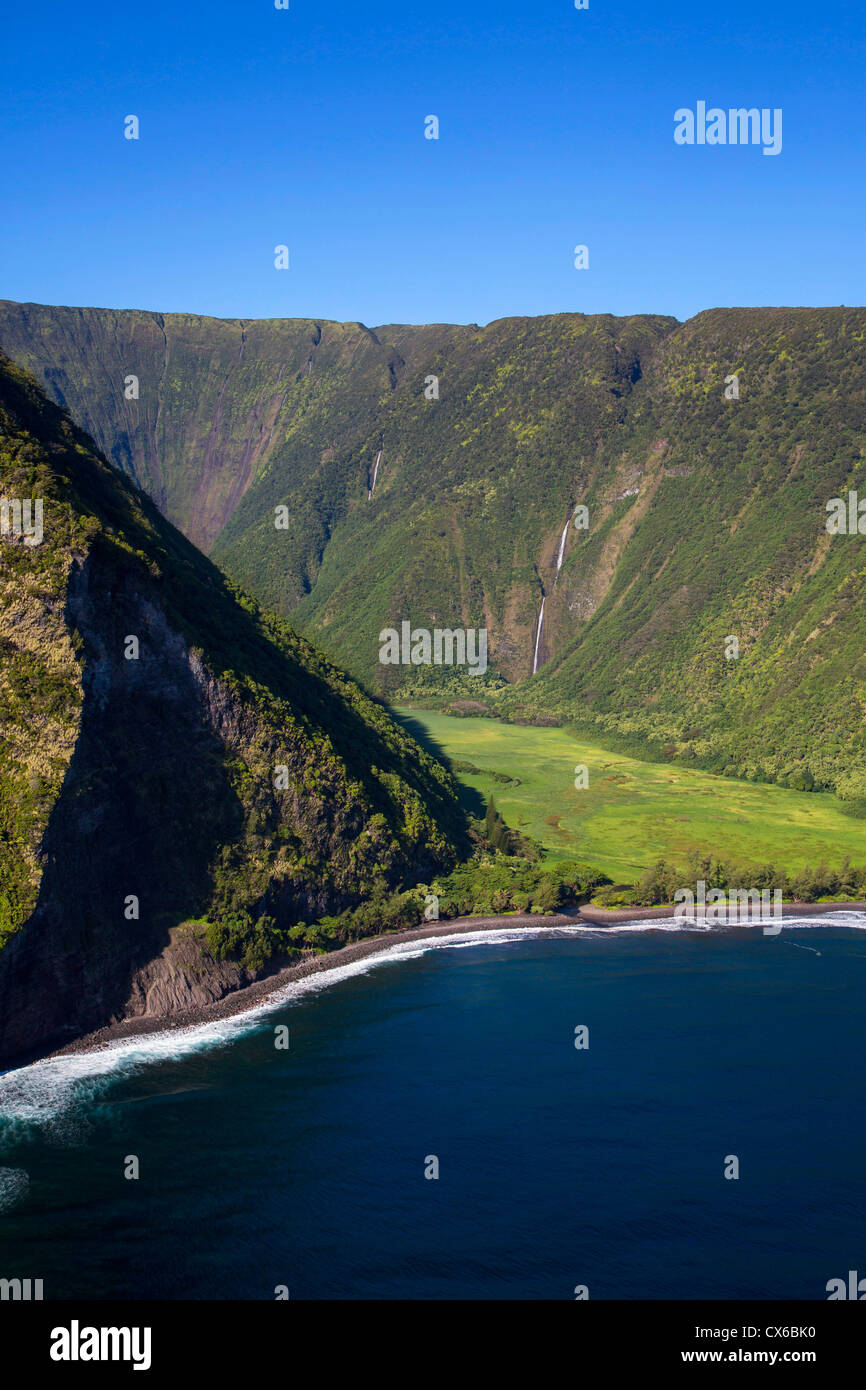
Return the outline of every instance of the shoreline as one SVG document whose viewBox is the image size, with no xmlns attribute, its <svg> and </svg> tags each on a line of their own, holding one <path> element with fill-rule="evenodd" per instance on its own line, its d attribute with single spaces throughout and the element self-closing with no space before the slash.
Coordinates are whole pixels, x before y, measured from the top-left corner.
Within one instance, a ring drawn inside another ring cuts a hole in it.
<svg viewBox="0 0 866 1390">
<path fill-rule="evenodd" d="M 138 1016 L 107 1025 L 45 1054 L 40 1060 L 45 1061 L 105 1048 L 113 1043 L 134 1037 L 179 1030 L 236 1016 L 264 1003 L 289 984 L 375 955 L 392 946 L 448 935 L 495 930 L 510 927 L 524 928 L 580 925 L 579 909 L 575 907 L 558 913 L 545 915 L 528 913 L 458 918 L 399 931 L 379 934 L 323 954 L 298 961 L 206 1005 L 167 1016 L 156 1017 Z"/>
<path fill-rule="evenodd" d="M 579 914 L 586 922 L 598 925 L 615 924 L 632 920 L 645 920 L 657 918 L 672 918 L 677 910 L 674 906 L 625 907 L 614 909 L 599 908 L 587 903 L 579 908 Z M 848 910 L 866 912 L 866 901 L 833 901 L 825 903 L 782 903 L 782 916 L 811 916 Z M 713 904 L 706 904 L 710 909 Z"/>
<path fill-rule="evenodd" d="M 106 1025 L 34 1060 L 48 1061 L 83 1053 L 103 1050 L 115 1043 L 141 1036 L 181 1030 L 236 1016 L 267 1002 L 288 984 L 379 954 L 392 946 L 432 939 L 442 936 L 516 928 L 526 929 L 583 926 L 589 928 L 638 921 L 671 919 L 675 911 L 674 906 L 606 909 L 587 904 L 546 915 L 525 913 L 458 918 L 367 938 L 330 952 L 294 963 L 204 1006 L 168 1016 L 156 1017 L 139 1016 Z M 843 911 L 866 911 L 866 901 L 810 904 L 796 903 L 783 905 L 784 916 L 814 916 Z"/>
</svg>

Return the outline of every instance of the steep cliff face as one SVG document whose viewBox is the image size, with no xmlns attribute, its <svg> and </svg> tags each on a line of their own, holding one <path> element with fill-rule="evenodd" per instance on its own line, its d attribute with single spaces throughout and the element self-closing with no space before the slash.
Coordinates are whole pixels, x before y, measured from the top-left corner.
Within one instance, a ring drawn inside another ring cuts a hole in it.
<svg viewBox="0 0 866 1390">
<path fill-rule="evenodd" d="M 377 659 L 376 634 L 388 620 L 433 612 L 446 626 L 487 619 L 496 666 L 511 680 L 528 674 L 548 530 L 557 534 L 601 438 L 616 425 L 647 357 L 676 321 L 658 316 L 560 315 L 502 320 L 487 326 L 391 325 L 380 327 L 295 320 L 227 321 L 186 315 L 66 308 L 0 301 L 0 347 L 35 374 L 44 388 L 153 499 L 165 515 L 265 604 L 298 619 L 357 675 L 383 693 L 391 686 Z M 374 495 L 369 498 L 377 457 L 380 461 Z M 279 529 L 275 524 L 275 508 L 286 509 Z"/>
<path fill-rule="evenodd" d="M 835 789 L 847 799 L 866 798 L 864 626 L 858 537 L 826 532 L 829 499 L 866 494 L 864 411 L 866 407 L 866 310 L 782 309 L 710 310 L 683 324 L 660 316 L 554 315 L 473 326 L 245 325 L 181 318 L 170 334 L 172 404 L 160 413 L 162 483 L 146 482 L 161 506 L 160 485 L 192 535 L 208 514 L 221 518 L 210 553 L 217 563 L 381 695 L 471 700 L 505 717 L 575 719 L 721 772 Z M 0 304 L 0 337 L 84 418 L 102 413 L 106 440 L 123 407 L 119 382 L 137 333 L 138 316 Z M 380 662 L 380 631 L 407 621 L 419 629 L 487 628 L 489 674 Z M 292 342 L 292 386 L 270 444 L 250 471 L 232 426 L 252 396 L 241 381 L 275 381 L 280 353 Z M 191 425 L 199 398 L 206 399 L 215 473 L 196 443 L 205 425 Z M 132 451 L 136 476 L 151 477 L 143 443 Z M 223 355 L 244 333 L 243 369 Z M 309 369 L 309 341 L 322 335 Z"/>
<path fill-rule="evenodd" d="M 701 314 L 664 339 L 647 364 L 621 428 L 602 442 L 581 500 L 589 507 L 590 527 L 574 533 L 547 605 L 548 663 L 530 686 L 502 693 L 498 709 L 525 717 L 539 711 L 592 721 L 599 731 L 637 737 L 721 772 L 799 787 L 831 787 L 847 801 L 865 797 L 866 620 L 862 536 L 827 532 L 830 499 L 866 495 L 866 309 L 720 309 Z"/>
<path fill-rule="evenodd" d="M 0 348 L 33 373 L 49 397 L 67 409 L 105 455 L 149 494 L 163 513 L 203 550 L 209 550 L 255 480 L 273 470 L 311 482 L 321 467 L 323 454 L 333 454 L 372 430 L 379 405 L 412 368 L 415 358 L 436 348 L 453 329 L 432 327 L 403 335 L 400 348 L 360 324 L 302 320 L 220 320 L 193 315 L 67 308 L 0 301 Z"/>
<path fill-rule="evenodd" d="M 293 620 L 321 639 L 373 688 L 392 695 L 425 672 L 378 664 L 378 632 L 405 619 L 422 628 L 487 628 L 490 666 L 510 682 L 531 675 L 539 606 L 551 584 L 562 530 L 594 473 L 601 444 L 616 435 L 647 362 L 675 321 L 656 317 L 565 314 L 505 320 L 468 330 L 442 347 L 382 406 L 375 435 L 364 441 L 349 467 L 357 474 L 362 460 L 383 441 L 384 449 L 374 498 L 354 500 L 335 523 L 314 585 L 293 611 Z M 264 508 L 265 479 L 229 523 L 214 553 L 221 563 L 235 567 L 236 528 L 259 497 Z M 483 683 L 466 676 L 462 694 L 474 694 Z M 432 688 L 442 687 L 442 670 L 430 673 Z"/>
<path fill-rule="evenodd" d="M 382 888 L 414 884 L 449 862 L 463 845 L 463 822 L 451 779 L 378 706 L 279 622 L 264 616 L 161 517 L 152 505 L 101 458 L 62 412 L 40 396 L 32 380 L 0 358 L 0 497 L 42 504 L 42 540 L 34 545 L 9 521 L 0 548 L 0 1061 L 74 1037 L 132 1009 L 172 1007 L 173 991 L 140 985 L 168 943 L 170 930 L 191 917 L 259 924 L 252 969 L 231 968 L 202 950 L 198 976 L 205 992 L 220 992 L 267 968 L 268 955 L 285 947 L 284 929 Z"/>
</svg>

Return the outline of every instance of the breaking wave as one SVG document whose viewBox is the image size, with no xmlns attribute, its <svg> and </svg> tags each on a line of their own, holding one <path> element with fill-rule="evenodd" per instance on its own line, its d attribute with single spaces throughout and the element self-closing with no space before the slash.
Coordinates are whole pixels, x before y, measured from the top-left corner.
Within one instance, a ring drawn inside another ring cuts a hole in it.
<svg viewBox="0 0 866 1390">
<path fill-rule="evenodd" d="M 30 1128 L 51 1128 L 56 1139 L 75 1143 L 84 1120 L 74 1121 L 96 1107 L 112 1085 L 156 1063 L 175 1061 L 197 1052 L 227 1046 L 264 1025 L 267 1017 L 294 1001 L 384 966 L 418 958 L 430 952 L 507 944 L 534 938 L 594 939 L 647 932 L 668 933 L 723 931 L 730 928 L 716 924 L 697 925 L 668 918 L 639 920 L 608 925 L 562 925 L 550 927 L 502 927 L 454 933 L 386 946 L 379 952 L 284 985 L 266 999 L 233 1017 L 123 1039 L 95 1050 L 37 1062 L 0 1074 L 0 1141 L 15 1138 Z M 840 910 L 831 915 L 781 918 L 781 928 L 825 928 L 832 926 L 866 930 L 866 912 Z M 21 1194 L 17 1170 L 0 1169 L 0 1209 L 5 1195 L 16 1202 Z M 738 930 L 761 930 L 742 923 Z"/>
</svg>

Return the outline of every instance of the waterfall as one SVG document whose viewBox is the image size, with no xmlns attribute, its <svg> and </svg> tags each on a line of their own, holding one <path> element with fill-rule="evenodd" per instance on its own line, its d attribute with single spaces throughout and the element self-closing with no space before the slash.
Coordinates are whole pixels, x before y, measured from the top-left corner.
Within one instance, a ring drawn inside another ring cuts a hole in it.
<svg viewBox="0 0 866 1390">
<path fill-rule="evenodd" d="M 537 672 L 541 637 L 543 626 L 546 597 L 543 594 L 541 607 L 539 615 L 535 644 L 532 673 L 533 675 Z"/>
<path fill-rule="evenodd" d="M 539 655 L 544 616 L 546 596 L 543 594 L 536 635 L 534 651 L 532 672 L 533 676 L 538 668 Z M 556 562 L 556 575 L 558 575 L 563 562 L 567 538 L 572 519 L 570 515 L 566 523 L 561 537 Z"/>
<path fill-rule="evenodd" d="M 383 448 L 380 448 L 375 460 L 374 469 L 371 486 L 368 492 L 368 500 L 372 499 L 373 493 L 375 488 L 378 471 L 383 452 Z"/>
<path fill-rule="evenodd" d="M 566 541 L 571 521 L 570 517 L 566 523 L 561 539 L 556 564 L 556 572 L 558 573 L 563 563 Z"/>
</svg>

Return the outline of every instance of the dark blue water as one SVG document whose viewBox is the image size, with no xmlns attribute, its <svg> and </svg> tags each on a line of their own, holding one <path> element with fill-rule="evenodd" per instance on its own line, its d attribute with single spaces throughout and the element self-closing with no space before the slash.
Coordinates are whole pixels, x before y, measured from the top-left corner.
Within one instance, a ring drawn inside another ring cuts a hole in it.
<svg viewBox="0 0 866 1390">
<path fill-rule="evenodd" d="M 575 1285 L 587 1284 L 590 1298 L 825 1298 L 826 1280 L 866 1266 L 866 1178 L 863 1062 L 866 1055 L 866 931 L 834 926 L 786 929 L 775 939 L 758 931 L 621 931 L 441 948 L 345 978 L 232 1030 L 221 1044 L 149 1039 L 143 1051 L 38 1066 L 0 1079 L 0 1165 L 29 1175 L 29 1191 L 6 1174 L 6 1210 L 0 1216 L 0 1277 L 43 1278 L 46 1297 L 273 1298 L 276 1286 L 287 1285 L 292 1298 L 573 1298 Z M 289 1051 L 273 1047 L 277 1024 L 290 1027 Z M 575 1026 L 589 1026 L 589 1050 L 574 1049 Z M 122 1176 L 129 1155 L 139 1157 L 140 1179 Z M 739 1179 L 723 1177 L 728 1155 L 739 1157 Z M 425 1179 L 425 1159 L 438 1156 L 439 1179 Z"/>
</svg>

